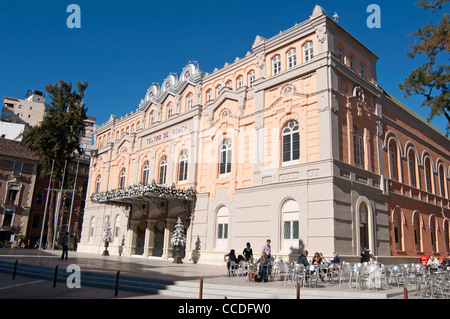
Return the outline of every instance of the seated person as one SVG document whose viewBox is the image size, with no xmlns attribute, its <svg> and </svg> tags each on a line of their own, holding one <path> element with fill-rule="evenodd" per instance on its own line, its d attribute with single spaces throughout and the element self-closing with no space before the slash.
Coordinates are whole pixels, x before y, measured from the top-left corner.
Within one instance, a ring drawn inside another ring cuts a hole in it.
<svg viewBox="0 0 450 319">
<path fill-rule="evenodd" d="M 238 268 L 238 265 L 233 265 L 233 269 L 231 263 L 233 262 L 237 264 L 239 262 L 234 249 L 232 249 L 228 255 L 227 253 L 224 257 L 224 261 L 226 257 L 228 257 L 227 266 L 228 272 L 228 276 L 230 276 L 230 275 L 233 270 Z M 234 273 L 233 274 L 234 276 Z"/>
<path fill-rule="evenodd" d="M 263 252 L 260 259 L 259 258 L 257 262 L 260 267 L 259 270 L 259 277 L 265 282 L 269 281 L 268 280 L 268 272 L 270 264 L 269 258 L 267 258 L 267 256 L 265 252 Z"/>
</svg>

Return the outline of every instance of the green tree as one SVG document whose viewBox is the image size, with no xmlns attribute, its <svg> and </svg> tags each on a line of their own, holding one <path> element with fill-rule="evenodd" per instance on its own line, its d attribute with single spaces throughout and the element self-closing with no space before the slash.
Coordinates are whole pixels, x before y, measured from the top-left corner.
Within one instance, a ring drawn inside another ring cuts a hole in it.
<svg viewBox="0 0 450 319">
<path fill-rule="evenodd" d="M 449 122 L 447 129 L 450 130 L 450 98 L 449 87 L 450 79 L 449 66 L 445 64 L 448 60 L 448 54 L 450 50 L 450 14 L 445 11 L 439 23 L 431 23 L 411 34 L 416 37 L 416 44 L 409 46 L 411 50 L 407 55 L 413 59 L 418 55 L 426 55 L 426 62 L 414 70 L 403 83 L 398 86 L 405 91 L 404 96 L 419 95 L 423 95 L 425 99 L 422 105 L 430 108 L 428 120 L 430 120 L 436 116 L 445 116 Z M 431 9 L 433 14 L 436 14 L 445 7 L 449 0 L 423 0 L 416 3 L 416 5 L 424 8 L 424 11 Z"/>
<path fill-rule="evenodd" d="M 86 89 L 88 85 L 86 82 L 77 84 L 77 90 L 72 90 L 72 84 L 61 80 L 53 85 L 50 84 L 45 87 L 51 102 L 45 105 L 45 115 L 43 120 L 39 125 L 32 127 L 23 137 L 21 142 L 25 145 L 39 157 L 43 174 L 49 176 L 51 172 L 53 163 L 54 163 L 52 179 L 53 184 L 52 188 L 61 188 L 62 178 L 66 161 L 72 157 L 75 151 L 82 152 L 80 147 L 79 140 L 85 133 L 85 126 L 84 122 L 87 110 L 82 101 Z M 56 196 L 51 191 L 49 210 L 49 216 L 47 238 L 47 246 L 50 247 L 53 239 L 54 229 L 54 212 Z"/>
</svg>

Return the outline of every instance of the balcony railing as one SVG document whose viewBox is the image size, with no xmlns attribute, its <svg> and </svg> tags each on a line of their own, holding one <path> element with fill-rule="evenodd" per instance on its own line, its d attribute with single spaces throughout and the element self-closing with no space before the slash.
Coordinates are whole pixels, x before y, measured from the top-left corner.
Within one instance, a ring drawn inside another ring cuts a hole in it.
<svg viewBox="0 0 450 319">
<path fill-rule="evenodd" d="M 391 179 L 386 179 L 387 184 L 386 189 L 388 193 L 392 193 L 400 195 L 431 204 L 448 209 L 450 209 L 450 203 L 449 199 L 442 197 L 426 191 L 414 187 Z"/>
</svg>

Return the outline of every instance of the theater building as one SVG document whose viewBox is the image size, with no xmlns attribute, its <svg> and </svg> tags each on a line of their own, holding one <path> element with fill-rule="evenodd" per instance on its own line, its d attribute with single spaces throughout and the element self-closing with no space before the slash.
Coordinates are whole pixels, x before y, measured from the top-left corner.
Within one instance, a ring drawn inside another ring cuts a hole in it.
<svg viewBox="0 0 450 319">
<path fill-rule="evenodd" d="M 222 262 L 224 254 L 234 248 L 239 254 L 249 241 L 257 256 L 266 239 L 271 238 L 272 254 L 294 260 L 303 248 L 329 256 L 335 251 L 348 260 L 359 260 L 362 248 L 368 248 L 374 260 L 416 259 L 425 253 L 447 254 L 449 250 L 448 220 L 450 216 L 448 195 L 450 158 L 449 139 L 382 89 L 377 81 L 377 56 L 332 20 L 320 6 L 316 6 L 309 19 L 269 39 L 257 35 L 249 53 L 208 74 L 202 71 L 197 63 L 189 63 L 178 76 L 171 74 L 159 85 L 151 85 L 137 110 L 120 118 L 112 116 L 108 122 L 95 128 L 96 154 L 91 159 L 88 195 L 79 250 L 100 254 L 104 249 L 103 237 L 108 226 L 112 231 L 109 253 L 171 258 L 174 252 L 170 241 L 176 220 L 181 219 L 187 233 L 186 262 L 197 243 L 201 248 L 201 262 Z"/>
</svg>

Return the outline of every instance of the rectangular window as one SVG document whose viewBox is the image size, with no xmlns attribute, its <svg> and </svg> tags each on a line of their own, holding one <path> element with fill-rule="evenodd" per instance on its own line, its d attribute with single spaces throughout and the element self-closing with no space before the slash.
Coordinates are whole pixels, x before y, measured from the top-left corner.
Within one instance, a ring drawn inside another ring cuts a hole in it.
<svg viewBox="0 0 450 319">
<path fill-rule="evenodd" d="M 13 218 L 14 214 L 14 210 L 5 209 L 3 212 L 3 218 L 2 227 L 11 227 L 12 225 Z"/>
<path fill-rule="evenodd" d="M 299 221 L 293 221 L 293 234 L 292 238 L 295 239 L 299 239 Z"/>
<path fill-rule="evenodd" d="M 218 224 L 218 234 L 217 238 L 220 239 L 227 239 L 228 237 L 228 224 Z"/>
<path fill-rule="evenodd" d="M 291 222 L 289 221 L 285 221 L 284 224 L 284 239 L 291 239 Z"/>
</svg>

